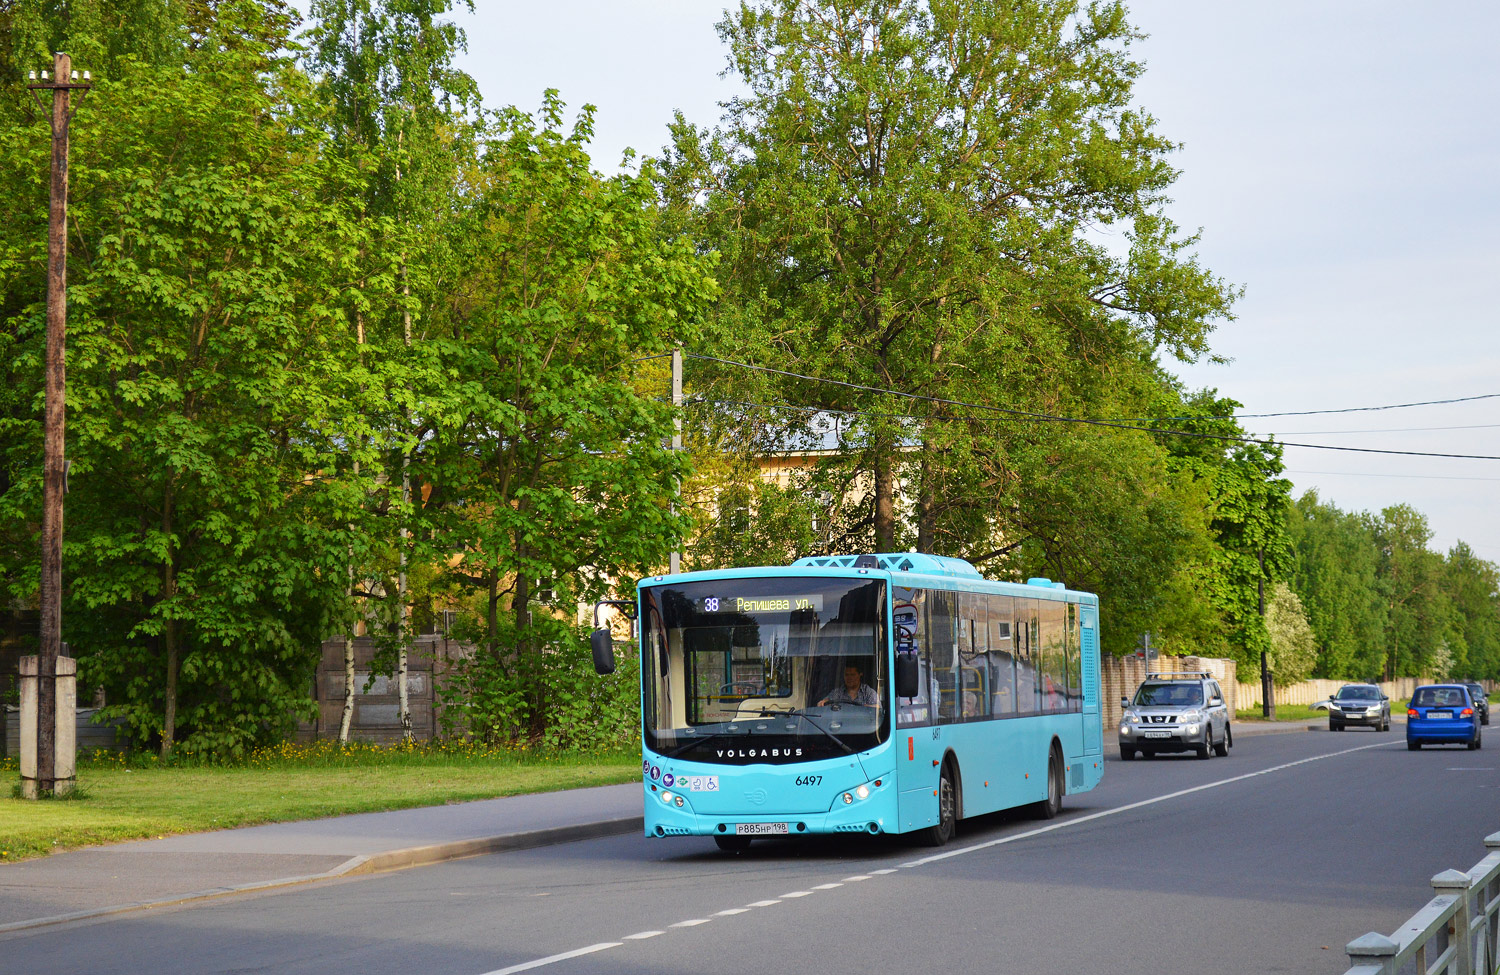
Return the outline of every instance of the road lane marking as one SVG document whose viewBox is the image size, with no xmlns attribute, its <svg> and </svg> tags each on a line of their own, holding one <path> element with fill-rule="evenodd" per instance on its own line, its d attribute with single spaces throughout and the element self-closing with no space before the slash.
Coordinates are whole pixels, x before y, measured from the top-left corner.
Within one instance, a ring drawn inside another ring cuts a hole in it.
<svg viewBox="0 0 1500 975">
<path fill-rule="evenodd" d="M 748 912 L 749 908 L 733 908 L 717 912 L 714 916 L 718 917 L 735 915 Z"/>
<path fill-rule="evenodd" d="M 538 968 L 612 948 L 621 946 L 624 942 L 601 943 L 517 965 L 484 973 L 484 975 L 510 975 Z"/>
<path fill-rule="evenodd" d="M 901 864 L 901 868 L 916 867 L 1014 842 L 1064 828 L 1078 825 L 1199 792 L 1239 782 L 1321 760 L 1399 743 L 1386 741 L 1306 758 L 1295 761 L 1205 784 L 1068 820 L 1062 822 L 908 862 Z"/>
<path fill-rule="evenodd" d="M 915 867 L 972 853 L 1181 797 L 1326 759 L 1401 743 L 1397 741 L 1361 746 L 1307 758 L 1185 789 L 993 840 L 904 863 L 898 867 L 873 870 L 867 874 L 844 878 L 847 883 L 897 873 L 899 869 Z M 512 975 L 623 945 L 622 941 L 602 943 L 490 972 L 483 975 Z M 768 907 L 781 903 L 782 899 L 770 899 L 750 903 L 746 908 L 723 910 L 714 916 L 725 916 L 748 912 L 750 908 Z M 824 884 L 809 890 L 783 894 L 780 898 L 797 898 L 809 896 L 816 890 L 832 889 L 843 884 Z M 707 923 L 710 919 L 695 919 L 674 924 L 670 928 L 688 928 Z M 628 936 L 626 940 L 642 940 L 665 933 L 660 931 L 647 931 Z"/>
</svg>

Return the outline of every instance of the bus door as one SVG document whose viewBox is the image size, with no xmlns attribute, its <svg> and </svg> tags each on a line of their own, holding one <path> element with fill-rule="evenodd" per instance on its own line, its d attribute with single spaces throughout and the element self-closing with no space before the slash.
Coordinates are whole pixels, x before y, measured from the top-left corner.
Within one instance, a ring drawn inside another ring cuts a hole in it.
<svg viewBox="0 0 1500 975">
<path fill-rule="evenodd" d="M 1102 719 L 1100 693 L 1099 650 L 1097 623 L 1098 611 L 1096 606 L 1081 604 L 1077 606 L 1079 613 L 1083 704 L 1082 708 L 1084 753 L 1090 755 L 1102 755 Z"/>
</svg>

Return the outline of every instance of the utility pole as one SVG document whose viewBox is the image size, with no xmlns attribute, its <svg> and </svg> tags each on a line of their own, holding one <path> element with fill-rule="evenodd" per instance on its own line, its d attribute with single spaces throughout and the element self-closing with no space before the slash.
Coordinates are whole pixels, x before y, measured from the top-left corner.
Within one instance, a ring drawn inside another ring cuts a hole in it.
<svg viewBox="0 0 1500 975">
<path fill-rule="evenodd" d="M 672 440 L 672 451 L 677 452 L 682 450 L 682 429 L 681 408 L 683 404 L 682 378 L 683 368 L 683 354 L 680 346 L 673 351 L 671 359 L 672 380 L 671 401 L 674 408 L 674 432 Z M 680 563 L 681 553 L 674 549 L 670 554 L 669 571 L 674 574 L 680 571 Z M 674 501 L 672 509 L 675 514 L 678 504 Z M 677 493 L 680 497 L 680 480 L 677 485 Z"/>
<path fill-rule="evenodd" d="M 90 90 L 87 71 L 81 84 L 67 53 L 56 53 L 51 79 L 44 70 L 39 81 L 33 71 L 28 87 L 41 108 L 40 90 L 51 90 L 51 192 L 49 218 L 45 374 L 44 441 L 44 496 L 40 593 L 40 651 L 37 676 L 36 785 L 39 793 L 54 793 L 60 783 L 69 790 L 73 777 L 73 754 L 57 762 L 57 662 L 63 647 L 61 639 L 61 558 L 65 480 L 65 354 L 68 162 L 69 158 L 69 125 L 72 119 L 71 92 Z"/>
<path fill-rule="evenodd" d="M 1268 719 L 1275 719 L 1274 681 L 1269 664 L 1267 648 L 1263 645 L 1261 653 L 1261 681 L 1263 700 L 1263 716 Z M 1259 613 L 1264 623 L 1265 615 L 1264 586 L 1265 571 L 1263 547 L 1258 547 L 1257 552 L 1259 570 L 1257 582 Z"/>
</svg>

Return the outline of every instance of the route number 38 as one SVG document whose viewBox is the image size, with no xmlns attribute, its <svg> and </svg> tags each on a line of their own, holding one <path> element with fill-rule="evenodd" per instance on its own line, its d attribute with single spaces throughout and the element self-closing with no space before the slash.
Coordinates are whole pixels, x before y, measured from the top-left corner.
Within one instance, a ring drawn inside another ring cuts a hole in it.
<svg viewBox="0 0 1500 975">
<path fill-rule="evenodd" d="M 813 786 L 821 784 L 822 776 L 818 775 L 808 775 L 804 776 L 798 776 L 795 781 L 796 786 Z"/>
</svg>

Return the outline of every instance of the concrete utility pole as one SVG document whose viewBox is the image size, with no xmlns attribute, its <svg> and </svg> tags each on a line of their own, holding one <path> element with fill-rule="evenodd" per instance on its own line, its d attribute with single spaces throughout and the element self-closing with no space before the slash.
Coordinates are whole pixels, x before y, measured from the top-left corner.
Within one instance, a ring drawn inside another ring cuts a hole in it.
<svg viewBox="0 0 1500 975">
<path fill-rule="evenodd" d="M 672 440 L 672 451 L 677 452 L 682 450 L 682 428 L 681 409 L 683 402 L 682 380 L 683 376 L 683 352 L 679 347 L 673 351 L 671 359 L 672 381 L 671 399 L 674 410 L 674 432 Z M 680 563 L 681 553 L 675 549 L 670 555 L 669 571 L 674 574 L 680 571 Z M 672 508 L 675 514 L 678 505 L 674 501 Z M 677 486 L 677 491 L 680 496 L 680 481 Z"/>
<path fill-rule="evenodd" d="M 74 112 L 69 100 L 74 89 L 84 93 L 91 87 L 86 73 L 80 84 L 68 54 L 57 53 L 50 79 L 45 71 L 28 86 L 41 108 L 38 90 L 51 90 L 51 190 L 48 255 L 45 375 L 44 442 L 44 497 L 40 594 L 40 653 L 37 668 L 37 692 L 35 786 L 39 793 L 70 791 L 73 780 L 73 754 L 66 755 L 59 769 L 57 664 L 61 652 L 61 552 L 65 482 L 65 353 L 68 161 L 69 157 L 69 126 Z M 70 723 L 73 715 L 62 715 Z"/>
</svg>

